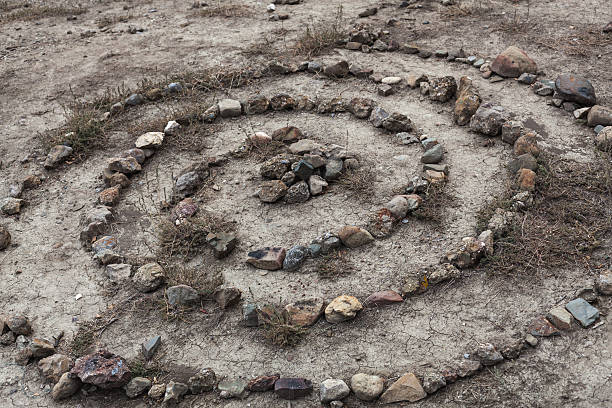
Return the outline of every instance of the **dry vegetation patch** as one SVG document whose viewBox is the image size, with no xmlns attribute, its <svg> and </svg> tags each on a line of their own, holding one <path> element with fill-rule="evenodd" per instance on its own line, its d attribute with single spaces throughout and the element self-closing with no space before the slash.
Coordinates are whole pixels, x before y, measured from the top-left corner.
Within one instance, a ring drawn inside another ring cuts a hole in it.
<svg viewBox="0 0 612 408">
<path fill-rule="evenodd" d="M 7 23 L 17 21 L 33 21 L 50 17 L 62 17 L 76 15 L 80 15 L 86 13 L 87 9 L 80 6 L 76 7 L 45 5 L 32 5 L 28 3 L 3 1 L 4 2 L 0 2 L 0 22 Z"/>
<path fill-rule="evenodd" d="M 289 316 L 285 309 L 279 306 L 267 305 L 263 311 L 258 311 L 259 320 L 262 324 L 265 338 L 273 345 L 283 347 L 296 345 L 307 332 L 306 328 L 292 324 Z"/>
<path fill-rule="evenodd" d="M 307 25 L 305 31 L 297 40 L 292 49 L 294 55 L 304 56 L 308 58 L 321 54 L 326 51 L 331 49 L 346 36 L 346 31 L 343 16 L 343 8 L 339 5 L 334 20 L 317 23 L 311 23 Z"/>
</svg>

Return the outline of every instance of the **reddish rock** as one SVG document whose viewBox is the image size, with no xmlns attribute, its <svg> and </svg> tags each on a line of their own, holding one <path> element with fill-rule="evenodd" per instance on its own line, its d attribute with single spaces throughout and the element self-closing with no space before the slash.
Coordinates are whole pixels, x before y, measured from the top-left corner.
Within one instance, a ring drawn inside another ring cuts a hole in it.
<svg viewBox="0 0 612 408">
<path fill-rule="evenodd" d="M 402 296 L 396 292 L 392 290 L 386 290 L 371 294 L 366 300 L 365 303 L 367 305 L 377 305 L 375 306 L 387 305 L 395 303 L 402 302 L 403 300 Z"/>
<path fill-rule="evenodd" d="M 255 268 L 269 270 L 277 270 L 282 268 L 284 259 L 286 255 L 286 251 L 284 248 L 276 247 L 266 247 L 258 250 L 249 252 L 248 257 L 246 262 L 254 266 Z"/>
<path fill-rule="evenodd" d="M 468 76 L 463 76 L 460 80 L 457 99 L 455 103 L 454 112 L 454 118 L 457 124 L 461 126 L 468 124 L 471 118 L 476 112 L 481 103 L 481 99 L 478 93 L 472 84 L 472 80 Z"/>
<path fill-rule="evenodd" d="M 544 316 L 540 316 L 532 322 L 528 328 L 528 332 L 532 335 L 538 337 L 547 337 L 560 334 L 559 330 L 552 325 Z"/>
<path fill-rule="evenodd" d="M 380 402 L 384 404 L 388 404 L 402 401 L 415 402 L 424 398 L 428 395 L 424 391 L 418 378 L 412 373 L 407 373 L 401 377 L 388 388 L 380 397 Z"/>
<path fill-rule="evenodd" d="M 84 383 L 92 384 L 104 389 L 119 388 L 128 383 L 131 378 L 131 372 L 126 361 L 122 358 L 105 350 L 100 350 L 96 352 L 78 359 L 70 372 L 71 375 L 76 376 Z"/>
<path fill-rule="evenodd" d="M 126 174 L 132 174 L 141 171 L 142 169 L 138 161 L 133 157 L 128 157 L 124 158 L 114 158 L 110 160 L 108 167 L 111 171 L 114 171 Z M 139 148 L 134 150 L 139 150 L 142 152 Z"/>
<path fill-rule="evenodd" d="M 278 373 L 273 375 L 267 375 L 259 376 L 250 380 L 247 386 L 248 390 L 254 392 L 264 392 L 269 391 L 274 389 L 276 381 L 281 377 Z"/>
<path fill-rule="evenodd" d="M 280 398 L 288 400 L 291 400 L 307 396 L 311 393 L 313 389 L 311 381 L 306 379 L 300 378 L 280 378 L 275 382 L 274 389 L 276 395 Z"/>
<path fill-rule="evenodd" d="M 99 202 L 104 205 L 109 206 L 113 206 L 118 202 L 120 194 L 120 190 L 121 186 L 119 184 L 114 186 L 106 189 L 102 191 L 99 195 Z"/>
<path fill-rule="evenodd" d="M 537 136 L 535 132 L 529 132 L 524 135 L 519 137 L 514 144 L 514 155 L 519 156 L 529 153 L 534 156 L 538 156 L 540 151 L 540 150 L 537 144 Z"/>
<path fill-rule="evenodd" d="M 454 383 L 458 378 L 458 374 L 456 370 L 452 368 L 449 367 L 447 368 L 442 369 L 440 373 L 445 380 L 447 384 Z"/>
<path fill-rule="evenodd" d="M 517 173 L 517 179 L 519 187 L 522 191 L 533 191 L 535 188 L 536 173 L 530 169 L 522 168 Z"/>
<path fill-rule="evenodd" d="M 178 219 L 192 217 L 196 213 L 198 209 L 198 205 L 194 202 L 192 198 L 185 198 L 177 204 L 173 210 L 173 218 Z"/>
<path fill-rule="evenodd" d="M 338 232 L 338 236 L 341 240 L 344 245 L 350 248 L 358 247 L 369 243 L 375 240 L 370 233 L 366 230 L 362 228 L 355 226 L 345 226 Z"/>
<path fill-rule="evenodd" d="M 314 298 L 310 299 L 301 300 L 285 306 L 285 310 L 287 311 L 291 323 L 298 326 L 310 326 L 316 323 L 316 322 L 323 313 L 326 305 L 323 299 Z"/>
<path fill-rule="evenodd" d="M 510 46 L 495 58 L 495 59 L 490 66 L 491 71 L 492 71 L 503 77 L 518 78 L 523 73 L 537 73 L 537 65 L 524 51 L 514 46 Z"/>
<path fill-rule="evenodd" d="M 299 128 L 292 126 L 288 126 L 275 130 L 272 135 L 272 139 L 276 141 L 280 141 L 288 143 L 293 143 L 303 138 L 303 134 Z"/>
</svg>

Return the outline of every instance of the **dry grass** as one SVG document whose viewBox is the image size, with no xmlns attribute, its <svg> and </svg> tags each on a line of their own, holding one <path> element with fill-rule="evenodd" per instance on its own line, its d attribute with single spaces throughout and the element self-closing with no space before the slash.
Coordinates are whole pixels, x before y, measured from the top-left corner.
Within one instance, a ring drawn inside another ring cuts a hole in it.
<svg viewBox="0 0 612 408">
<path fill-rule="evenodd" d="M 335 250 L 323 256 L 317 266 L 318 276 L 323 279 L 336 279 L 336 278 L 350 275 L 355 269 L 350 259 L 350 255 L 348 250 L 343 249 L 339 250 Z"/>
<path fill-rule="evenodd" d="M 585 57 L 599 52 L 601 48 L 612 46 L 612 37 L 608 34 L 602 32 L 601 27 L 593 26 L 578 27 L 570 33 L 560 33 L 556 35 L 546 36 L 539 35 L 534 37 L 533 41 L 537 44 L 555 51 L 564 53 L 569 56 L 578 56 Z"/>
<path fill-rule="evenodd" d="M 300 326 L 297 326 L 291 323 L 288 313 L 281 306 L 272 306 L 268 305 L 264 307 L 264 311 L 259 311 L 259 321 L 262 322 L 264 335 L 269 342 L 276 346 L 284 347 L 296 345 L 307 332 L 307 329 Z"/>
<path fill-rule="evenodd" d="M 261 145 L 254 144 L 247 138 L 243 147 L 237 151 L 233 152 L 232 153 L 235 158 L 244 158 L 248 157 L 253 159 L 258 162 L 262 162 L 280 154 L 287 153 L 288 149 L 287 146 L 283 142 L 274 140 L 268 143 Z"/>
<path fill-rule="evenodd" d="M 543 156 L 539 158 L 539 164 L 536 197 L 533 206 L 524 212 L 507 237 L 496 241 L 496 253 L 481 265 L 488 269 L 509 273 L 534 273 L 542 270 L 557 271 L 564 267 L 592 268 L 594 261 L 591 257 L 593 251 L 600 247 L 602 239 L 612 233 L 612 198 L 611 167 L 608 159 L 589 164 L 581 163 Z M 514 193 L 510 190 L 497 204 L 503 207 L 508 205 L 508 198 Z"/>
<path fill-rule="evenodd" d="M 0 3 L 0 22 L 5 23 L 19 21 L 33 21 L 45 18 L 54 17 L 62 17 L 74 15 L 80 15 L 87 12 L 87 8 L 77 7 L 71 7 L 44 5 L 31 5 L 27 3 L 21 4 L 5 1 Z"/>
<path fill-rule="evenodd" d="M 130 14 L 124 14 L 120 15 L 106 15 L 95 20 L 96 25 L 100 29 L 111 26 L 118 23 L 124 23 L 129 21 L 129 20 L 134 17 Z"/>
<path fill-rule="evenodd" d="M 225 18 L 248 17 L 254 15 L 254 10 L 250 7 L 245 5 L 231 4 L 225 4 L 221 5 L 220 2 L 217 6 L 207 7 L 202 10 L 196 12 L 196 16 L 207 17 L 221 17 Z"/>
<path fill-rule="evenodd" d="M 435 225 L 441 225 L 444 221 L 446 212 L 449 207 L 457 205 L 457 197 L 449 189 L 445 182 L 430 184 L 424 194 L 424 200 L 421 206 L 411 214 L 416 218 L 433 223 Z"/>
<path fill-rule="evenodd" d="M 208 297 L 213 293 L 216 288 L 224 283 L 223 274 L 217 269 L 211 267 L 206 269 L 188 267 L 181 263 L 168 264 L 161 259 L 161 265 L 163 266 L 166 279 L 168 286 L 183 285 L 187 285 L 193 287 L 201 296 Z"/>
<path fill-rule="evenodd" d="M 141 357 L 138 357 L 128 361 L 128 365 L 132 374 L 132 378 L 140 377 L 147 378 L 151 380 L 155 378 L 159 378 L 167 374 L 169 372 L 165 369 L 165 365 L 159 361 L 159 356 L 155 356 L 152 360 L 146 361 Z"/>
<path fill-rule="evenodd" d="M 309 58 L 320 54 L 336 46 L 338 42 L 346 37 L 346 32 L 344 23 L 342 6 L 339 5 L 334 20 L 318 23 L 311 23 L 307 25 L 305 31 L 297 40 L 292 49 L 294 55 Z"/>
<path fill-rule="evenodd" d="M 376 173 L 372 170 L 373 166 L 368 165 L 360 160 L 361 166 L 357 169 L 349 170 L 342 174 L 340 178 L 336 182 L 336 184 L 347 190 L 353 197 L 363 201 L 370 201 L 373 191 L 373 186 L 376 180 Z"/>
</svg>

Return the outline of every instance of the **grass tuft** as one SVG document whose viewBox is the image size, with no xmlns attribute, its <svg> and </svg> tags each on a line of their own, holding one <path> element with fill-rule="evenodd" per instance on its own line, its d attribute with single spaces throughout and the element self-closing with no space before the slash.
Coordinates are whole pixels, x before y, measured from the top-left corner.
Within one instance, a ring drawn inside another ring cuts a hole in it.
<svg viewBox="0 0 612 408">
<path fill-rule="evenodd" d="M 350 259 L 349 251 L 345 249 L 335 250 L 323 256 L 317 268 L 318 274 L 321 279 L 330 279 L 330 280 L 350 275 L 355 269 Z"/>
<path fill-rule="evenodd" d="M 264 335 L 268 341 L 274 345 L 282 347 L 293 346 L 299 343 L 302 338 L 307 332 L 306 328 L 292 324 L 289 316 L 284 308 L 275 306 L 266 306 L 263 311 L 259 311 L 259 319 L 263 325 Z"/>
<path fill-rule="evenodd" d="M 342 6 L 338 6 L 334 19 L 335 20 L 318 23 L 316 24 L 312 23 L 306 26 L 305 32 L 298 38 L 296 43 L 293 47 L 293 54 L 297 56 L 303 56 L 309 58 L 321 54 L 337 45 L 337 43 L 346 37 L 346 31 L 344 27 L 343 10 Z"/>
<path fill-rule="evenodd" d="M 27 3 L 23 4 L 12 3 L 7 1 L 0 2 L 0 22 L 5 23 L 19 21 L 34 21 L 45 18 L 54 17 L 63 17 L 83 14 L 87 12 L 87 8 L 77 7 L 71 7 L 44 5 L 31 5 Z"/>
</svg>

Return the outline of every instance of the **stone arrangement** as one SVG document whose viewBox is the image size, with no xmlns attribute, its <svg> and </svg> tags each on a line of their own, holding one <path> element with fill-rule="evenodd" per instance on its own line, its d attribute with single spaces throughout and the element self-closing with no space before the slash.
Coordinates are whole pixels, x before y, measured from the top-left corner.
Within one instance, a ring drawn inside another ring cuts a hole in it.
<svg viewBox="0 0 612 408">
<path fill-rule="evenodd" d="M 537 181 L 538 134 L 511 119 L 512 115 L 502 106 L 483 100 L 469 77 L 463 76 L 458 83 L 452 76 L 434 78 L 421 75 L 406 78 L 407 85 L 438 104 L 455 100 L 453 119 L 458 124 L 487 137 L 501 137 L 502 142 L 512 145 L 514 158 L 506 165 L 520 192 L 512 198 L 512 211 L 498 208 L 478 237 L 466 237 L 436 265 L 429 266 L 420 275 L 410 279 L 397 291 L 389 289 L 373 293 L 362 303 L 356 297 L 342 294 L 328 303 L 323 299 L 306 299 L 284 306 L 292 324 L 303 327 L 314 325 L 323 315 L 330 325 L 351 321 L 369 308 L 403 302 L 407 297 L 425 292 L 430 286 L 461 277 L 461 270 L 474 267 L 484 258 L 494 253 L 495 240 L 504 236 L 522 210 L 532 205 Z M 443 163 L 445 151 L 435 138 L 419 135 L 410 119 L 398 112 L 389 113 L 370 98 L 335 99 L 317 104 L 310 97 L 280 94 L 268 99 L 260 95 L 243 102 L 225 98 L 201 114 L 199 120 L 207 122 L 244 115 L 262 114 L 270 110 L 299 110 L 320 113 L 351 112 L 357 119 L 367 119 L 373 127 L 394 133 L 403 144 L 420 143 L 423 148 L 423 174 L 414 177 L 405 194 L 392 197 L 387 204 L 373 215 L 375 222 L 359 226 L 349 225 L 316 238 L 306 245 L 297 244 L 288 248 L 266 247 L 247 253 L 246 262 L 257 269 L 295 271 L 309 258 L 328 254 L 340 248 L 358 248 L 390 235 L 394 227 L 422 204 L 428 184 L 442 183 L 448 178 L 449 168 Z M 0 316 L 0 344 L 17 346 L 16 362 L 23 365 L 36 360 L 42 377 L 55 384 L 50 393 L 56 401 L 70 397 L 85 385 L 105 389 L 123 388 L 130 399 L 143 395 L 166 404 L 178 403 L 185 395 L 217 391 L 221 398 L 246 398 L 249 392 L 273 392 L 281 399 L 290 400 L 305 397 L 314 391 L 313 384 L 307 379 L 268 374 L 248 380 L 241 379 L 218 381 L 213 369 L 205 368 L 185 383 L 154 384 L 147 378 L 133 377 L 125 359 L 106 350 L 100 350 L 75 360 L 56 352 L 57 342 L 32 336 L 33 330 L 27 317 L 17 316 Z M 453 363 L 420 373 L 405 373 L 394 381 L 366 373 L 355 373 L 348 383 L 341 379 L 326 379 L 319 385 L 320 401 L 333 407 L 343 407 L 342 400 L 352 394 L 362 401 L 378 401 L 383 404 L 418 401 L 451 383 L 475 375 L 483 368 L 517 358 L 527 346 L 536 347 L 540 339 L 580 327 L 598 327 L 599 312 L 585 297 L 577 297 L 569 302 L 558 305 L 529 324 L 524 335 L 499 344 L 494 342 L 481 344 Z M 347 49 L 364 52 L 401 52 L 425 58 L 436 57 L 473 66 L 493 82 L 511 78 L 528 85 L 538 95 L 551 97 L 549 103 L 572 113 L 576 120 L 595 128 L 597 148 L 605 152 L 612 149 L 612 109 L 597 104 L 594 88 L 587 79 L 563 73 L 554 81 L 537 78 L 537 65 L 523 50 L 510 46 L 492 61 L 462 52 L 428 51 L 413 45 L 399 45 L 383 31 L 374 33 L 361 23 L 351 31 L 344 45 Z M 138 137 L 133 148 L 109 160 L 102 176 L 106 187 L 97 196 L 100 206 L 92 209 L 84 221 L 80 239 L 104 268 L 108 280 L 119 283 L 131 280 L 139 291 L 147 293 L 157 290 L 164 285 L 164 270 L 158 263 L 149 263 L 134 269 L 118 252 L 118 240 L 109 233 L 113 217 L 112 206 L 117 204 L 122 190 L 130 187 L 130 176 L 143 170 L 147 160 L 163 145 L 164 137 L 182 131 L 178 121 L 170 121 L 162 132 L 149 132 Z M 263 203 L 273 203 L 283 199 L 288 204 L 297 204 L 324 193 L 329 183 L 341 177 L 344 171 L 358 168 L 362 164 L 341 146 L 323 146 L 305 137 L 298 128 L 290 126 L 276 130 L 271 136 L 259 131 L 249 137 L 248 143 L 257 147 L 274 141 L 286 143 L 289 153 L 273 157 L 261 165 L 260 173 L 263 179 L 257 196 Z M 186 168 L 175 180 L 171 218 L 178 225 L 197 213 L 198 207 L 192 198 L 210 175 L 210 168 L 230 161 L 233 151 L 221 157 L 209 159 Z M 268 69 L 274 74 L 286 74 L 304 71 L 337 79 L 351 75 L 380 83 L 378 93 L 383 97 L 397 92 L 403 78 L 378 76 L 342 61 L 327 67 L 311 60 L 294 68 L 275 62 Z M 11 196 L 1 201 L 0 210 L 7 216 L 19 215 L 22 206 L 21 191 L 39 186 L 44 178 L 31 176 L 13 188 Z M 191 306 L 199 301 L 199 294 L 188 285 L 166 287 L 166 296 L 170 306 Z M 236 236 L 226 233 L 215 233 L 206 238 L 217 259 L 227 256 L 236 247 Z M 239 303 L 243 295 L 236 287 L 217 288 L 212 296 L 222 310 Z M 243 322 L 248 327 L 260 326 L 259 316 L 266 313 L 266 306 L 246 301 L 242 304 Z M 55 145 L 49 153 L 43 167 L 53 169 L 71 157 L 72 147 Z M 106 118 L 128 107 L 145 103 L 150 96 L 135 94 L 112 106 Z M 600 295 L 612 295 L 612 271 L 600 273 L 596 286 Z M 158 335 L 142 344 L 142 356 L 149 361 L 163 343 Z M 10 246 L 11 233 L 0 225 L 0 251 Z M 185 84 L 172 83 L 163 92 L 180 92 Z M 377 9 L 367 9 L 359 15 L 365 17 L 375 14 Z"/>
</svg>

